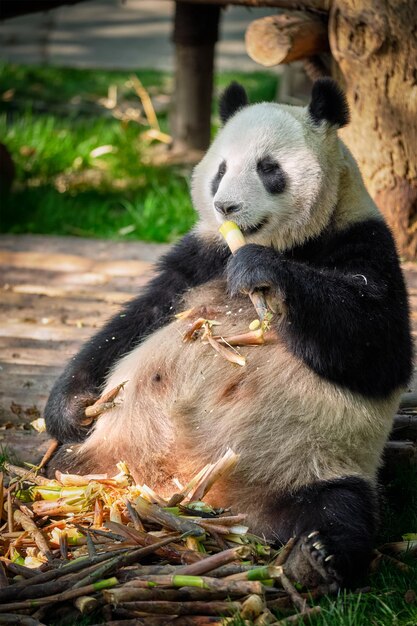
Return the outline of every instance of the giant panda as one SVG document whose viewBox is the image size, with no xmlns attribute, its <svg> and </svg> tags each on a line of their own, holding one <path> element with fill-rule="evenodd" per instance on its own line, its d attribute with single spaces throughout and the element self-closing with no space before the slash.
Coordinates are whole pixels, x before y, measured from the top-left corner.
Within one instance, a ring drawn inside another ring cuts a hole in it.
<svg viewBox="0 0 417 626">
<path fill-rule="evenodd" d="M 192 198 L 200 220 L 159 262 L 153 280 L 81 349 L 55 384 L 44 412 L 49 433 L 64 444 L 54 466 L 79 472 L 114 471 L 116 462 L 125 459 L 136 479 L 164 492 L 175 476 L 184 483 L 206 463 L 217 461 L 229 446 L 240 457 L 235 469 L 215 490 L 212 503 L 247 513 L 252 530 L 278 543 L 297 538 L 286 569 L 293 578 L 306 585 L 323 585 L 330 589 L 352 584 L 369 561 L 378 516 L 377 475 L 382 453 L 402 391 L 410 377 L 412 357 L 407 297 L 393 238 L 364 185 L 354 158 L 338 137 L 337 130 L 348 123 L 349 111 L 343 92 L 330 78 L 315 82 L 308 107 L 297 107 L 265 102 L 249 105 L 244 87 L 232 82 L 220 99 L 222 127 L 192 176 Z M 246 329 L 256 315 L 247 294 L 261 289 L 275 313 L 271 324 L 277 336 L 274 343 L 240 349 L 247 360 L 245 368 L 226 361 L 202 341 L 184 343 L 183 335 L 197 317 L 216 319 L 224 337 Z M 82 425 L 85 407 L 122 381 L 127 381 L 115 408 L 102 415 L 91 430 Z M 217 229 L 226 218 L 237 222 L 248 243 L 232 256 Z M 174 314 L 191 308 L 190 319 L 177 319 Z"/>
</svg>

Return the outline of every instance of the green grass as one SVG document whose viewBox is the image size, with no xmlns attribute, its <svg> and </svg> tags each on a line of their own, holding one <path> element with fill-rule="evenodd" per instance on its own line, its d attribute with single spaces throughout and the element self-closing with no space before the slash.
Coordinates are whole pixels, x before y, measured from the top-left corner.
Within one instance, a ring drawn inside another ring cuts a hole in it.
<svg viewBox="0 0 417 626">
<path fill-rule="evenodd" d="M 110 115 L 99 101 L 108 94 L 109 85 L 117 85 L 119 103 L 138 109 L 139 101 L 130 84 L 128 72 L 101 72 L 86 70 L 0 65 L 0 93 L 4 95 L 0 108 L 0 136 L 12 155 L 17 171 L 16 180 L 11 192 L 3 199 L 0 226 L 1 232 L 22 233 L 42 233 L 96 237 L 151 240 L 161 242 L 172 241 L 191 228 L 196 218 L 189 195 L 190 168 L 149 166 L 150 143 L 142 136 L 147 127 L 134 122 L 124 123 Z M 274 97 L 277 79 L 273 74 L 257 73 L 240 75 L 228 73 L 217 76 L 216 91 L 222 90 L 232 79 L 244 83 L 252 100 L 270 99 Z M 172 88 L 172 78 L 165 72 L 139 71 L 139 78 L 152 95 L 169 93 Z M 111 146 L 111 152 L 97 157 L 91 152 L 101 146 Z M 168 131 L 167 114 L 165 110 L 158 116 L 163 131 Z"/>
</svg>

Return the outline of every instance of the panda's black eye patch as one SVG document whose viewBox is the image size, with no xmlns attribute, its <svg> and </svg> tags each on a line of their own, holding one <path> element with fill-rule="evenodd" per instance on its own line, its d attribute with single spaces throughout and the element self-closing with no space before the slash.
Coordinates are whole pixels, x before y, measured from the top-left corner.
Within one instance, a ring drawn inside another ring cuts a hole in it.
<svg viewBox="0 0 417 626">
<path fill-rule="evenodd" d="M 211 192 L 213 196 L 215 195 L 217 191 L 221 181 L 227 170 L 226 161 L 222 161 L 219 166 L 218 170 L 211 183 Z"/>
<path fill-rule="evenodd" d="M 285 190 L 286 182 L 285 174 L 279 164 L 271 157 L 268 156 L 261 159 L 257 162 L 257 172 L 265 188 L 269 193 L 274 194 L 282 193 Z"/>
</svg>

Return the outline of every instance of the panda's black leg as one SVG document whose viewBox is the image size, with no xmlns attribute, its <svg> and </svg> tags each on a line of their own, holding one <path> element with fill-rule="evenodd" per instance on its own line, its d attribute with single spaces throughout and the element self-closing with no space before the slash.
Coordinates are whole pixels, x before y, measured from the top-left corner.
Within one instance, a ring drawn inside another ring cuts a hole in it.
<svg viewBox="0 0 417 626">
<path fill-rule="evenodd" d="M 358 579 L 366 573 L 372 553 L 373 542 L 377 521 L 377 500 L 374 488 L 366 481 L 358 477 L 348 476 L 338 479 L 314 483 L 288 496 L 279 498 L 274 505 L 274 514 L 269 518 L 275 538 L 285 543 L 292 536 L 296 537 L 296 542 L 286 564 L 287 572 L 295 579 L 309 587 L 321 586 L 332 592 L 341 586 L 351 586 L 357 584 Z"/>
</svg>

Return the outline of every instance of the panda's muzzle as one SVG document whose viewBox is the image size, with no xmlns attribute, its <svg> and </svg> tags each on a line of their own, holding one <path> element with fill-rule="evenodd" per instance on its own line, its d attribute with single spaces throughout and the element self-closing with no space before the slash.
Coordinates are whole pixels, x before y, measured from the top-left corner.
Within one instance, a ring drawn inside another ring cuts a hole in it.
<svg viewBox="0 0 417 626">
<path fill-rule="evenodd" d="M 238 213 L 242 209 L 243 205 L 242 203 L 236 203 L 229 201 L 215 201 L 214 204 L 215 209 L 224 216 L 228 217 L 233 214 Z"/>
</svg>

